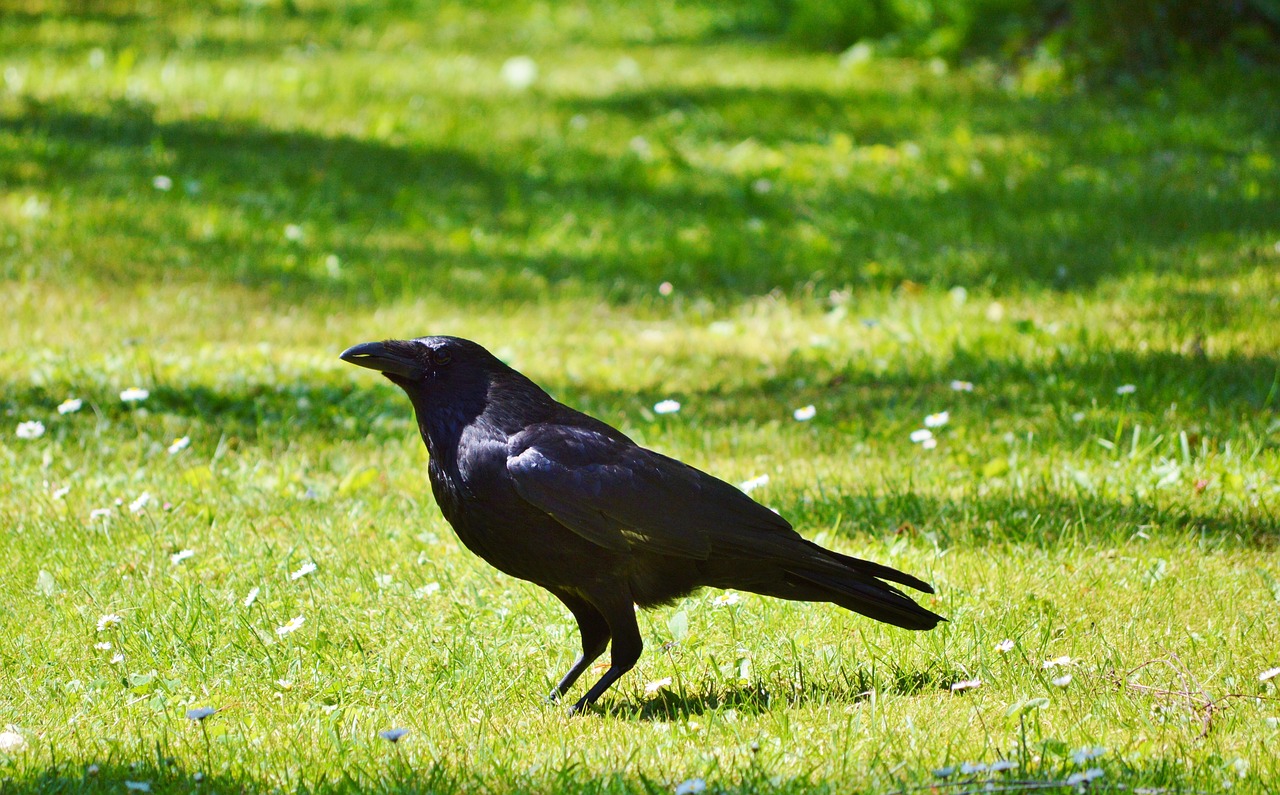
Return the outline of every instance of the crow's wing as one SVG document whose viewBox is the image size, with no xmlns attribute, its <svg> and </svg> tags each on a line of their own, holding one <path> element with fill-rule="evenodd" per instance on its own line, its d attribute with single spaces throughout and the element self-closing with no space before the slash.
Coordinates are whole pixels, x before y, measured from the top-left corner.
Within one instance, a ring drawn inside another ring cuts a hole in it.
<svg viewBox="0 0 1280 795">
<path fill-rule="evenodd" d="M 506 466 L 519 496 L 593 543 L 618 552 L 636 550 L 706 560 L 727 536 L 799 539 L 786 520 L 750 499 L 736 488 L 694 468 L 598 430 L 569 425 L 547 424 L 531 426 L 512 439 Z"/>
</svg>

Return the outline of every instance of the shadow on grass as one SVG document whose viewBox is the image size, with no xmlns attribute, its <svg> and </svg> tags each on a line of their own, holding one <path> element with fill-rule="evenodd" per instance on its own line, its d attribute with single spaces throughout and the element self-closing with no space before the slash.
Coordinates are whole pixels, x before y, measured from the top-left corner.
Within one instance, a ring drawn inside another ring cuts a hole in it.
<svg viewBox="0 0 1280 795">
<path fill-rule="evenodd" d="M 842 533 L 919 536 L 941 546 L 1016 543 L 1050 546 L 1079 539 L 1121 542 L 1139 532 L 1177 532 L 1230 545 L 1274 545 L 1280 537 L 1280 524 L 1262 495 L 1252 508 L 1224 496 L 1222 483 L 1198 484 L 1188 475 L 1158 486 L 1168 472 L 1152 469 L 1156 463 L 1220 452 L 1216 428 L 1233 423 L 1236 436 L 1256 434 L 1259 450 L 1271 445 L 1264 426 L 1274 414 L 1280 359 L 1238 356 L 1220 360 L 1193 355 L 1110 352 L 1096 360 L 1026 363 L 974 359 L 957 373 L 948 365 L 936 374 L 894 372 L 873 379 L 855 366 L 795 360 L 780 372 L 754 375 L 750 363 L 721 364 L 744 379 L 731 386 L 708 384 L 705 392 L 678 396 L 687 407 L 679 416 L 647 424 L 636 394 L 548 384 L 554 394 L 580 409 L 644 431 L 650 445 L 670 454 L 672 442 L 777 422 L 801 399 L 823 406 L 817 417 L 798 432 L 812 435 L 812 448 L 838 452 L 862 445 L 902 468 L 856 493 L 831 493 L 817 481 L 801 493 L 763 496 L 800 528 L 829 527 L 840 516 Z M 93 426 L 92 411 L 119 427 L 137 423 L 139 433 L 191 435 L 194 456 L 205 458 L 228 438 L 270 449 L 370 439 L 417 446 L 417 432 L 408 400 L 392 385 L 333 380 L 218 388 L 204 384 L 154 384 L 142 418 L 111 390 L 67 382 L 36 387 L 11 381 L 3 384 L 0 412 L 23 418 L 46 417 L 48 439 L 72 445 Z M 933 457 L 952 471 L 952 486 L 967 493 L 942 500 L 913 490 L 906 435 L 938 407 L 950 407 L 953 419 Z M 1011 448 L 996 438 L 1006 427 L 1017 427 L 1020 439 L 1033 436 L 1038 450 L 1060 450 L 1053 471 L 1022 475 L 1015 464 L 992 473 L 991 461 L 1008 462 Z M 1149 486 L 1143 494 L 1118 493 L 1103 472 L 1070 474 L 1070 467 L 1108 461 L 1135 469 L 1134 481 Z M 79 394 L 89 405 L 79 414 L 57 417 L 53 409 L 68 394 Z M 973 394 L 951 393 L 946 379 L 954 375 L 972 378 L 984 386 Z M 1146 427 L 1139 459 L 1128 445 L 1135 425 Z M 1115 395 L 1116 383 L 1142 383 L 1133 396 Z M 1014 425 L 987 427 L 991 416 L 1011 417 Z M 797 398 L 793 382 L 802 376 L 812 384 Z M 1077 423 L 1071 415 L 1087 408 L 1089 419 Z"/>
<path fill-rule="evenodd" d="M 67 267 L 89 281 L 219 281 L 246 284 L 288 301 L 329 300 L 351 305 L 433 294 L 465 307 L 496 301 L 535 302 L 560 289 L 622 303 L 651 300 L 657 283 L 671 280 L 683 296 L 733 297 L 809 287 L 892 286 L 905 279 L 942 286 L 965 284 L 1005 290 L 1028 286 L 1087 291 L 1102 281 L 1147 272 L 1225 279 L 1260 265 L 1232 242 L 1278 233 L 1275 192 L 1250 177 L 1245 161 L 1276 124 L 1240 98 L 1189 113 L 1185 124 L 1170 131 L 1166 109 L 1143 98 L 1026 98 L 990 91 L 909 96 L 878 91 L 701 87 L 539 101 L 568 130 L 570 116 L 615 117 L 652 139 L 652 155 L 608 156 L 567 133 L 507 146 L 463 137 L 445 145 L 394 144 L 223 120 L 159 121 L 154 107 L 121 101 L 94 111 L 33 101 L 0 117 L 0 134 L 17 140 L 16 156 L 0 173 L 10 190 L 38 189 L 93 210 L 46 243 L 72 251 Z M 746 175 L 692 163 L 682 150 L 690 140 L 730 147 L 745 140 L 780 145 L 826 142 L 838 131 L 863 144 L 897 144 L 954 127 L 1020 148 L 1006 156 L 981 155 L 958 171 L 943 153 L 924 153 L 918 162 L 892 153 L 898 167 L 860 176 L 820 178 L 791 185 L 781 166 Z M 522 106 L 475 98 L 467 108 L 499 124 Z M 172 191 L 151 188 L 158 172 L 173 176 Z M 752 188 L 755 178 L 770 178 L 776 187 L 764 194 Z M 1201 167 L 1206 158 L 1222 166 L 1210 174 Z M 1219 253 L 1205 262 L 1188 251 Z M 1200 135 L 1196 123 L 1222 134 Z"/>
<path fill-rule="evenodd" d="M 907 422 L 913 429 L 922 415 L 948 407 L 959 421 L 1004 416 L 1053 441 L 1086 440 L 1134 422 L 1174 426 L 1196 438 L 1213 436 L 1225 421 L 1248 426 L 1266 422 L 1280 405 L 1280 356 L 1233 354 L 1222 357 L 1164 351 L 1101 350 L 1038 361 L 993 358 L 964 346 L 946 356 L 877 374 L 871 359 L 842 360 L 819 351 L 799 351 L 778 368 L 744 357 L 717 355 L 720 380 L 709 378 L 675 395 L 687 410 L 656 427 L 673 430 L 685 424 L 706 428 L 766 424 L 788 415 L 792 406 L 813 403 L 821 409 L 808 426 L 824 433 L 838 432 L 847 443 L 878 440 L 885 427 Z M 411 406 L 398 388 L 378 380 L 344 378 L 341 370 L 324 380 L 254 381 L 251 374 L 234 386 L 163 382 L 150 384 L 147 412 L 188 419 L 227 434 L 320 433 L 358 439 L 388 425 L 413 427 Z M 84 398 L 98 414 L 112 421 L 123 421 L 136 409 L 118 400 L 118 385 L 100 384 L 98 375 L 88 371 L 35 387 L 10 375 L 0 382 L 0 410 L 16 416 L 45 416 L 70 393 Z M 651 425 L 640 413 L 660 384 L 623 391 L 570 382 L 560 373 L 539 380 L 552 396 L 571 406 L 621 424 Z M 953 378 L 977 383 L 974 393 L 956 393 L 949 385 Z M 699 369 L 700 362 L 674 360 L 672 369 Z M 1139 384 L 1132 395 L 1117 395 L 1117 386 Z M 1073 412 L 1089 411 L 1088 424 L 1073 421 Z"/>
<path fill-rule="evenodd" d="M 644 721 L 668 721 L 731 708 L 744 715 L 760 714 L 780 707 L 789 708 L 805 704 L 849 704 L 867 701 L 876 693 L 916 697 L 931 691 L 948 690 L 950 683 L 965 677 L 960 670 L 944 670 L 937 665 L 924 669 L 905 669 L 892 660 L 879 659 L 874 666 L 857 665 L 850 669 L 840 668 L 837 676 L 823 682 L 806 678 L 804 670 L 796 670 L 795 679 L 770 681 L 756 679 L 748 684 L 706 682 L 685 687 L 674 685 L 661 689 L 652 697 L 606 701 L 597 708 L 597 713 Z"/>
</svg>

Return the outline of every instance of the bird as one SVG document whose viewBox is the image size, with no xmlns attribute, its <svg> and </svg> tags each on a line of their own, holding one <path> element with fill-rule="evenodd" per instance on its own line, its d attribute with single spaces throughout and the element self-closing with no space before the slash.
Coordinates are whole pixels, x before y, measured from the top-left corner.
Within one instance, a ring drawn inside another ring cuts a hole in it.
<svg viewBox="0 0 1280 795">
<path fill-rule="evenodd" d="M 448 335 L 359 343 L 339 355 L 346 362 L 379 372 L 408 395 L 428 454 L 428 479 L 438 507 L 465 547 L 503 573 L 541 586 L 560 600 L 578 622 L 582 652 L 548 697 L 557 702 L 611 645 L 609 668 L 570 709 L 582 713 L 636 664 L 644 648 L 635 610 L 669 604 L 703 587 L 740 590 L 790 600 L 832 603 L 879 621 L 911 630 L 930 630 L 945 618 L 918 604 L 889 582 L 933 594 L 930 584 L 890 567 L 835 552 L 802 537 L 784 517 L 755 501 L 737 487 L 675 459 L 639 445 L 613 426 L 565 405 L 474 341 Z"/>
</svg>

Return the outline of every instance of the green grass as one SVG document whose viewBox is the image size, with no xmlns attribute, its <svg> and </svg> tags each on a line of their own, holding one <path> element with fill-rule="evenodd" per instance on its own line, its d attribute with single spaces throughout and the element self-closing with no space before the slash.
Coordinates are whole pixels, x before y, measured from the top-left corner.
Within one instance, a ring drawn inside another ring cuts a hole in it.
<svg viewBox="0 0 1280 795">
<path fill-rule="evenodd" d="M 13 724 L 27 747 L 0 755 L 0 791 L 123 792 L 126 779 L 167 791 L 665 791 L 692 777 L 726 792 L 885 792 L 932 783 L 937 768 L 1012 758 L 1021 768 L 995 779 L 1061 781 L 1091 765 L 1106 771 L 1092 786 L 1271 792 L 1279 778 L 1280 690 L 1258 674 L 1280 663 L 1280 415 L 1280 93 L 1273 75 L 1210 67 L 1157 84 L 1081 94 L 1046 72 L 880 60 L 848 65 L 752 37 L 741 18 L 707 5 L 441 4 L 428 12 L 319 4 L 209 4 L 202 9 L 27 1 L 0 11 L 0 362 L 0 534 L 0 725 Z M 835 609 L 746 596 L 726 607 L 707 592 L 640 618 L 647 654 L 591 715 L 575 718 L 541 700 L 578 651 L 572 619 L 540 589 L 503 577 L 461 549 L 432 502 L 409 404 L 396 388 L 335 358 L 356 341 L 442 332 L 476 338 L 566 401 L 612 422 L 638 440 L 736 482 L 769 474 L 756 496 L 825 544 L 917 573 L 939 588 L 925 603 L 951 620 L 927 635 L 880 626 Z M 525 92 L 502 83 L 502 62 L 523 53 L 537 60 L 539 79 Z M 950 411 L 934 451 L 908 441 L 927 413 Z M 1065 688 L 1041 663 L 1064 654 L 1076 660 Z M 40 439 L 17 438 L 18 422 L 44 422 Z M 205 704 L 222 710 L 199 725 L 183 715 Z M 1071 751 L 1095 745 L 1108 751 L 1081 766 Z M 411 730 L 396 746 L 376 736 L 394 725 Z M 657 417 L 650 407 L 670 396 L 683 410 Z M 139 405 L 118 399 L 131 386 L 151 391 Z M 56 413 L 68 396 L 85 400 L 78 413 Z M 155 499 L 136 516 L 128 505 L 146 491 Z M 299 614 L 306 622 L 292 635 L 274 631 Z M 953 694 L 950 684 L 974 677 L 982 687 Z"/>
</svg>

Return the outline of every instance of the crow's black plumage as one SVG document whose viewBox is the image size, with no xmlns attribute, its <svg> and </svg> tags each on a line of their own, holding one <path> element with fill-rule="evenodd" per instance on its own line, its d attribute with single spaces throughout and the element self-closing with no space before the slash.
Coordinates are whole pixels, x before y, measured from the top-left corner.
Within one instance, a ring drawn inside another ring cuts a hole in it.
<svg viewBox="0 0 1280 795">
<path fill-rule="evenodd" d="M 574 708 L 593 703 L 638 660 L 643 646 L 633 607 L 664 604 L 704 586 L 738 589 L 786 599 L 830 602 L 878 620 L 909 629 L 928 630 L 943 620 L 883 580 L 932 593 L 930 585 L 889 567 L 835 553 L 800 537 L 787 521 L 727 483 L 673 459 L 639 446 L 615 428 L 555 401 L 546 392 L 472 341 L 439 336 L 361 344 L 342 353 L 344 361 L 379 371 L 409 394 L 429 456 L 429 478 L 436 501 L 466 547 L 500 570 L 548 589 L 569 608 L 579 624 L 583 652 L 552 693 L 562 696 L 612 641 L 611 666 Z"/>
</svg>

